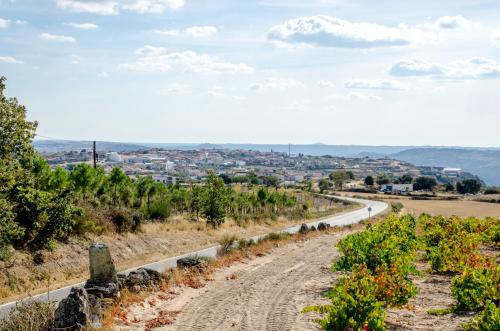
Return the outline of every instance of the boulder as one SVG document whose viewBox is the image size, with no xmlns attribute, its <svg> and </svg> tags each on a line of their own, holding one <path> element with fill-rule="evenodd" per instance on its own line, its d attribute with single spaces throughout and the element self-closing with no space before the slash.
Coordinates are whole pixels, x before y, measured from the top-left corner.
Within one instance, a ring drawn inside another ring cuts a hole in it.
<svg viewBox="0 0 500 331">
<path fill-rule="evenodd" d="M 89 280 L 85 283 L 84 287 L 87 292 L 89 296 L 93 297 L 96 299 L 117 299 L 120 295 L 119 290 L 118 283 L 103 283 Z"/>
<path fill-rule="evenodd" d="M 323 231 L 330 227 L 330 224 L 322 222 L 321 221 L 318 225 L 317 229 L 320 231 Z"/>
<path fill-rule="evenodd" d="M 299 233 L 304 234 L 308 232 L 309 230 L 307 225 L 306 224 L 302 224 L 299 229 Z"/>
<path fill-rule="evenodd" d="M 104 244 L 100 244 L 94 243 L 89 248 L 89 255 L 90 277 L 90 281 L 94 283 L 104 284 L 111 283 L 117 283 L 117 276 L 115 266 L 108 247 Z"/>
<path fill-rule="evenodd" d="M 84 288 L 78 287 L 73 287 L 68 297 L 62 300 L 55 311 L 54 316 L 54 321 L 53 325 L 55 329 L 74 330 L 87 330 L 90 320 L 90 311 L 88 294 Z"/>
<path fill-rule="evenodd" d="M 125 277 L 120 277 L 120 287 L 124 287 L 129 289 L 133 291 L 140 291 L 150 289 L 155 289 L 159 287 L 161 283 L 163 278 L 161 274 L 154 270 L 144 268 L 140 268 L 131 272 Z"/>
<path fill-rule="evenodd" d="M 200 268 L 200 269 L 205 267 L 208 265 L 208 261 L 206 259 L 199 257 L 188 257 L 184 258 L 181 258 L 177 260 L 177 267 L 182 268 L 191 268 L 195 267 Z"/>
</svg>

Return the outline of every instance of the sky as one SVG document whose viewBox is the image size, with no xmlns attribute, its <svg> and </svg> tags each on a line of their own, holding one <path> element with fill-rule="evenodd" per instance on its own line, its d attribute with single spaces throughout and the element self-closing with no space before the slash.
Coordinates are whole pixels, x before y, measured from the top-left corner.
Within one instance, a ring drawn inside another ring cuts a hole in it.
<svg viewBox="0 0 500 331">
<path fill-rule="evenodd" d="M 29 119 L 39 121 L 38 133 L 40 138 L 176 143 L 314 143 L 360 145 L 422 145 L 500 147 L 500 0 L 377 0 L 0 0 L 0 74 L 8 77 L 6 95 L 16 97 L 27 107 Z"/>
</svg>

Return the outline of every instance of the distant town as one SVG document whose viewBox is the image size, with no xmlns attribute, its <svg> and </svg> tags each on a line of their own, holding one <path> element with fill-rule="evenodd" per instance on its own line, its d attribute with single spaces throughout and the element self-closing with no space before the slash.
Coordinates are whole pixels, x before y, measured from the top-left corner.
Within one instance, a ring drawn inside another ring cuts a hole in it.
<svg viewBox="0 0 500 331">
<path fill-rule="evenodd" d="M 419 176 L 430 176 L 436 178 L 440 184 L 454 183 L 460 179 L 475 178 L 472 174 L 465 172 L 458 168 L 419 166 L 406 162 L 389 158 L 351 157 L 315 156 L 277 152 L 267 152 L 248 150 L 217 149 L 213 148 L 190 150 L 162 149 L 153 148 L 148 150 L 116 152 L 110 152 L 96 151 L 96 164 L 103 167 L 107 172 L 117 166 L 132 178 L 142 176 L 150 176 L 158 183 L 186 185 L 204 180 L 208 169 L 215 170 L 218 174 L 235 182 L 244 182 L 250 179 L 262 184 L 268 177 L 274 177 L 278 186 L 289 186 L 302 185 L 310 181 L 317 181 L 326 177 L 334 171 L 341 170 L 352 173 L 355 179 L 363 180 L 366 176 L 396 178 L 407 174 L 415 178 Z M 63 151 L 43 154 L 52 166 L 60 166 L 70 169 L 78 163 L 93 163 L 93 149 L 84 149 L 79 151 Z M 360 181 L 346 182 L 346 188 L 355 188 L 360 185 Z M 409 191 L 410 187 L 400 188 L 404 191 Z"/>
</svg>

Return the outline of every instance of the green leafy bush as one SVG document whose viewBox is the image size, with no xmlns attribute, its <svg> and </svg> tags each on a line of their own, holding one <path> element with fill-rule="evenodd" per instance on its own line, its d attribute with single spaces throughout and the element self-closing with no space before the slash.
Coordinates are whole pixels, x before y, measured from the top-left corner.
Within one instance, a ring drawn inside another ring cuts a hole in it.
<svg viewBox="0 0 500 331">
<path fill-rule="evenodd" d="M 488 268 L 474 269 L 469 267 L 465 269 L 462 275 L 455 277 L 452 282 L 452 294 L 457 299 L 458 303 L 456 307 L 457 310 L 472 311 L 483 308 L 486 304 L 487 301 L 498 301 L 498 287 L 500 283 L 500 266 L 495 268 Z"/>
<path fill-rule="evenodd" d="M 495 303 L 491 302 L 487 302 L 484 309 L 479 316 L 473 319 L 468 323 L 462 325 L 464 331 L 500 331 L 500 309 Z"/>
<path fill-rule="evenodd" d="M 327 315 L 315 321 L 325 330 L 385 330 L 384 324 L 386 315 L 383 309 L 383 303 L 378 300 L 375 295 L 377 291 L 377 285 L 374 277 L 366 266 L 355 269 L 350 277 L 342 278 L 337 285 L 328 292 L 327 296 L 331 301 L 331 305 L 306 307 L 305 312 L 313 311 Z"/>
</svg>

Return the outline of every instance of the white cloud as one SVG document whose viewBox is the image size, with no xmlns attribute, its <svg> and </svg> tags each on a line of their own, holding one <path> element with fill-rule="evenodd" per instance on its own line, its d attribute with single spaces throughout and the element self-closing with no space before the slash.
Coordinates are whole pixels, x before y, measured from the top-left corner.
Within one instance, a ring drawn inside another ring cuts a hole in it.
<svg viewBox="0 0 500 331">
<path fill-rule="evenodd" d="M 15 23 L 17 25 L 26 25 L 28 22 L 24 20 L 16 20 Z"/>
<path fill-rule="evenodd" d="M 417 28 L 412 28 L 401 24 L 396 27 L 388 27 L 376 24 L 362 22 L 358 23 L 351 22 L 333 17 L 324 15 L 303 17 L 286 21 L 285 24 L 273 26 L 270 30 L 268 35 L 269 39 L 292 43 L 302 43 L 328 47 L 349 48 L 365 48 L 376 47 L 405 46 L 437 40 L 439 37 L 432 32 Z"/>
<path fill-rule="evenodd" d="M 334 100 L 353 101 L 357 101 L 359 100 L 364 101 L 368 101 L 372 100 L 373 101 L 377 101 L 382 100 L 382 98 L 376 95 L 359 93 L 350 93 L 346 95 L 331 95 L 325 98 L 328 101 Z"/>
<path fill-rule="evenodd" d="M 265 79 L 262 83 L 257 83 L 250 85 L 250 89 L 255 91 L 264 90 L 276 89 L 283 90 L 293 88 L 301 88 L 306 86 L 301 82 L 293 79 L 285 78 L 280 78 L 273 77 Z"/>
<path fill-rule="evenodd" d="M 106 79 L 110 77 L 109 76 L 108 72 L 104 71 L 101 71 L 98 75 L 98 77 L 102 79 Z"/>
<path fill-rule="evenodd" d="M 190 36 L 203 38 L 205 37 L 209 37 L 213 35 L 217 32 L 217 28 L 213 26 L 194 26 L 188 28 L 184 30 L 185 33 Z"/>
<path fill-rule="evenodd" d="M 169 85 L 164 89 L 160 90 L 160 94 L 165 95 L 178 95 L 187 94 L 191 92 L 191 85 L 189 84 L 174 83 Z"/>
<path fill-rule="evenodd" d="M 43 33 L 39 35 L 40 39 L 51 41 L 63 42 L 68 43 L 75 43 L 76 41 L 76 39 L 70 36 L 60 35 L 56 35 L 48 33 Z"/>
<path fill-rule="evenodd" d="M 71 63 L 76 65 L 80 64 L 80 63 L 82 59 L 82 57 L 78 55 L 73 54 L 72 56 L 71 54 Z"/>
<path fill-rule="evenodd" d="M 432 26 L 437 28 L 444 29 L 448 29 L 467 28 L 471 27 L 475 24 L 474 23 L 466 19 L 463 16 L 460 15 L 456 16 L 444 16 L 437 19 Z"/>
<path fill-rule="evenodd" d="M 156 47 L 147 45 L 141 48 L 136 51 L 137 58 L 134 63 L 122 64 L 118 68 L 146 72 L 166 72 L 175 69 L 186 71 L 207 73 L 211 72 L 228 73 L 250 73 L 255 70 L 246 64 L 240 63 L 223 62 L 218 57 L 206 54 L 199 54 L 192 51 L 176 52 L 169 52 L 166 48 L 160 47 Z"/>
<path fill-rule="evenodd" d="M 334 88 L 335 86 L 334 82 L 328 81 L 323 80 L 318 82 L 318 86 L 321 88 Z"/>
<path fill-rule="evenodd" d="M 154 33 L 165 36 L 175 36 L 184 35 L 192 37 L 201 38 L 205 38 L 213 36 L 217 32 L 217 28 L 213 26 L 193 26 L 187 28 L 183 30 L 172 29 L 168 30 L 153 30 Z"/>
<path fill-rule="evenodd" d="M 0 18 L 0 28 L 7 28 L 10 23 L 10 20 Z"/>
<path fill-rule="evenodd" d="M 89 30 L 93 29 L 97 29 L 100 27 L 96 24 L 92 23 L 73 23 L 69 22 L 71 23 L 64 23 L 67 25 L 78 29 Z"/>
<path fill-rule="evenodd" d="M 398 61 L 391 69 L 390 74 L 397 76 L 429 76 L 438 79 L 461 80 L 468 80 L 489 79 L 500 78 L 500 64 L 495 60 L 477 57 L 471 59 L 455 61 L 448 64 L 440 64 L 417 59 Z"/>
<path fill-rule="evenodd" d="M 363 89 L 384 90 L 405 90 L 408 88 L 398 81 L 392 80 L 386 80 L 381 79 L 377 80 L 350 80 L 345 82 L 344 87 L 352 89 Z"/>
<path fill-rule="evenodd" d="M 11 56 L 0 56 L 0 62 L 4 63 L 13 64 L 22 64 L 25 62 L 18 60 Z"/>
<path fill-rule="evenodd" d="M 498 31 L 493 34 L 493 42 L 495 46 L 500 47 L 500 31 Z"/>
<path fill-rule="evenodd" d="M 179 35 L 180 31 L 178 30 L 153 30 L 153 32 L 160 35 L 169 36 L 175 36 Z"/>
<path fill-rule="evenodd" d="M 157 14 L 161 14 L 169 9 L 175 10 L 185 6 L 185 0 L 54 0 L 59 8 L 75 12 L 83 12 L 104 15 L 118 15 L 122 10 L 135 12 L 143 14 L 148 13 Z"/>
</svg>

